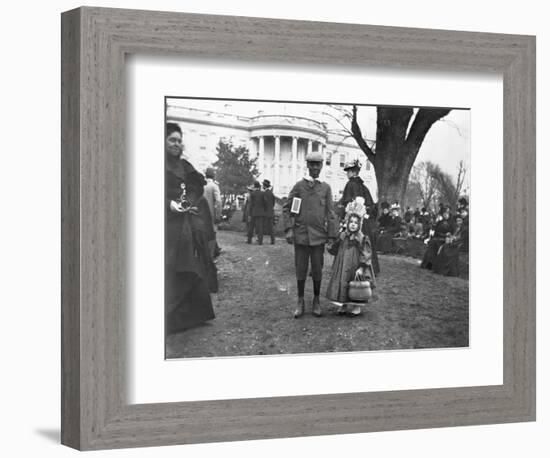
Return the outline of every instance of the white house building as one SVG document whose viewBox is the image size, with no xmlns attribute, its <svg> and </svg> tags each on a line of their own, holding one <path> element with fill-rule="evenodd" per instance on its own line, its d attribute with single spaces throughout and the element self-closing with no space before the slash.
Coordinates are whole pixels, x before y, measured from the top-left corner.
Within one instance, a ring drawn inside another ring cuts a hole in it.
<svg viewBox="0 0 550 458">
<path fill-rule="evenodd" d="M 342 136 L 331 134 L 326 123 L 307 116 L 297 116 L 280 113 L 280 104 L 265 104 L 265 109 L 252 116 L 241 116 L 231 112 L 231 105 L 227 104 L 224 110 L 216 111 L 185 107 L 183 99 L 169 99 L 167 106 L 166 121 L 179 123 L 182 130 L 185 155 L 198 170 L 203 172 L 209 166 L 217 160 L 217 146 L 220 139 L 229 140 L 236 146 L 246 146 L 252 157 L 258 157 L 257 167 L 260 172 L 259 180 L 267 179 L 272 183 L 274 194 L 280 197 L 287 195 L 296 181 L 307 174 L 305 155 L 309 150 L 322 151 L 325 161 L 320 178 L 330 184 L 335 199 L 339 199 L 348 178 L 342 168 L 347 161 L 358 158 L 363 165 L 360 175 L 376 200 L 377 190 L 374 169 L 351 137 L 344 141 Z"/>
</svg>

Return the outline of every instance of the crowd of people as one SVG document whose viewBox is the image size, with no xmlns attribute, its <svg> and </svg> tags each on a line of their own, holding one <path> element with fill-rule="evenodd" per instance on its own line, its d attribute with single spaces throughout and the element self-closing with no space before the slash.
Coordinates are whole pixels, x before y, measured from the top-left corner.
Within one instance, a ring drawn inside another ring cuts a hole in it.
<svg viewBox="0 0 550 458">
<path fill-rule="evenodd" d="M 422 260 L 421 267 L 423 268 L 430 269 L 439 274 L 450 276 L 459 276 L 459 258 L 460 252 L 467 252 L 469 248 L 469 209 L 467 199 L 461 198 L 458 204 L 457 212 L 453 215 L 449 206 L 441 205 L 438 213 L 435 218 L 429 221 L 428 232 L 428 236 L 425 240 L 427 247 Z"/>
<path fill-rule="evenodd" d="M 397 238 L 409 238 L 426 239 L 430 237 L 430 231 L 435 229 L 435 227 L 440 220 L 444 219 L 444 213 L 449 212 L 451 219 L 457 226 L 468 225 L 468 203 L 466 198 L 462 197 L 458 201 L 456 213 L 452 215 L 451 207 L 442 203 L 439 206 L 439 211 L 435 213 L 424 208 L 421 209 L 417 208 L 413 211 L 409 206 L 401 216 L 401 209 L 397 201 L 390 205 L 387 201 L 381 203 L 382 214 L 378 221 L 380 234 L 390 234 Z M 391 244 L 389 244 L 390 237 L 386 237 L 386 241 L 381 243 L 379 250 L 383 252 L 391 252 Z M 463 233 L 463 244 L 467 250 L 467 233 Z"/>
<path fill-rule="evenodd" d="M 330 186 L 319 179 L 324 160 L 320 152 L 312 151 L 306 155 L 307 175 L 295 184 L 283 204 L 284 239 L 294 247 L 294 265 L 297 284 L 297 302 L 293 317 L 298 318 L 305 314 L 306 305 L 304 297 L 306 279 L 311 276 L 313 284 L 312 314 L 319 317 L 323 315 L 320 298 L 325 249 L 334 256 L 325 295 L 337 308 L 338 313 L 353 316 L 359 315 L 370 298 L 381 270 L 377 252 L 391 252 L 395 245 L 410 238 L 421 238 L 427 246 L 420 266 L 445 275 L 458 275 L 458 253 L 468 248 L 468 201 L 460 199 L 457 214 L 451 215 L 450 207 L 443 205 L 435 215 L 424 209 L 407 209 L 402 216 L 398 202 L 375 204 L 369 190 L 359 175 L 361 165 L 357 159 L 344 165 L 348 180 L 339 202 L 334 203 Z M 222 219 L 223 209 L 214 169 L 208 168 L 203 176 L 185 159 L 183 153 L 182 132 L 177 123 L 167 123 L 165 147 L 166 163 L 165 189 L 166 193 L 165 276 L 166 334 L 178 332 L 213 319 L 214 315 L 210 293 L 217 292 L 218 286 L 215 259 L 221 252 L 216 236 L 217 223 Z M 243 211 L 243 220 L 247 225 L 246 242 L 251 244 L 255 234 L 259 245 L 263 244 L 264 234 L 274 245 L 275 199 L 269 179 L 261 183 L 257 181 L 249 188 Z"/>
<path fill-rule="evenodd" d="M 450 206 L 440 203 L 438 213 L 428 211 L 424 208 L 413 211 L 409 206 L 402 216 L 397 202 L 390 204 L 386 202 L 381 202 L 382 214 L 378 220 L 377 250 L 383 253 L 394 253 L 404 251 L 404 245 L 408 239 L 421 239 L 427 246 L 421 264 L 422 268 L 430 269 L 439 274 L 450 276 L 459 276 L 459 252 L 468 252 L 469 246 L 469 207 L 467 199 L 463 197 L 458 200 L 457 211 L 453 214 Z"/>
</svg>

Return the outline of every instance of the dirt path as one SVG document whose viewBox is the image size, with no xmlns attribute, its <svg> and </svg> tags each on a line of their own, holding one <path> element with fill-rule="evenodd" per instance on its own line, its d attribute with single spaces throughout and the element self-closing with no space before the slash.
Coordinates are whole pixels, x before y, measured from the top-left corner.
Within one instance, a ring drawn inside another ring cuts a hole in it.
<svg viewBox="0 0 550 458">
<path fill-rule="evenodd" d="M 202 326 L 167 337 L 167 358 L 275 354 L 321 352 L 453 347 L 468 346 L 468 280 L 444 277 L 419 268 L 419 260 L 397 256 L 380 256 L 382 273 L 377 282 L 374 301 L 367 306 L 365 314 L 357 318 L 342 317 L 335 314 L 333 305 L 322 297 L 323 317 L 317 318 L 310 314 L 312 291 L 311 280 L 306 283 L 306 313 L 300 320 L 292 317 L 296 296 L 293 247 L 280 238 L 275 245 L 247 245 L 243 234 L 220 230 L 218 240 L 223 252 L 218 261 L 219 293 L 213 296 L 216 319 Z M 327 282 L 333 257 L 326 254 L 322 295 Z"/>
</svg>

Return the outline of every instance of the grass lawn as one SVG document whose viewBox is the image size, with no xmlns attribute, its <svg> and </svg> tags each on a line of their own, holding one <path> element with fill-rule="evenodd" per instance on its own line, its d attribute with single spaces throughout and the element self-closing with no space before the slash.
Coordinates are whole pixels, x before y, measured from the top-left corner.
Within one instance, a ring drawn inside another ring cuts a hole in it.
<svg viewBox="0 0 550 458">
<path fill-rule="evenodd" d="M 319 318 L 311 315 L 312 281 L 306 282 L 306 314 L 298 320 L 293 318 L 296 293 L 293 246 L 278 238 L 275 245 L 247 245 L 245 234 L 231 231 L 218 231 L 218 242 L 223 251 L 217 262 L 219 282 L 219 293 L 212 295 L 216 318 L 209 323 L 168 337 L 166 344 L 167 358 L 277 354 L 458 347 L 468 346 L 469 290 L 468 279 L 444 277 L 419 268 L 419 260 L 413 257 L 380 255 L 381 274 L 377 279 L 374 300 L 366 306 L 365 313 L 358 317 L 337 316 L 333 305 L 323 297 L 333 257 L 326 253 L 321 300 L 324 316 Z"/>
</svg>

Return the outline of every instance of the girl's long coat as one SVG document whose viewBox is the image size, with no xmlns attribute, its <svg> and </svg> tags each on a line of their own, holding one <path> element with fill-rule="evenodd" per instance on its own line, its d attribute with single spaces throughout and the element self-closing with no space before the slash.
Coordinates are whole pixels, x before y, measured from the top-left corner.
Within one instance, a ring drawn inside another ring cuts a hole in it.
<svg viewBox="0 0 550 458">
<path fill-rule="evenodd" d="M 343 303 L 348 301 L 348 283 L 354 279 L 356 270 L 360 267 L 368 267 L 370 270 L 370 281 L 374 282 L 374 275 L 371 264 L 371 256 L 372 252 L 369 240 L 361 231 L 355 236 L 350 237 L 347 231 L 343 231 L 329 252 L 336 255 L 332 267 L 330 279 L 327 288 L 326 297 L 330 300 Z"/>
</svg>

